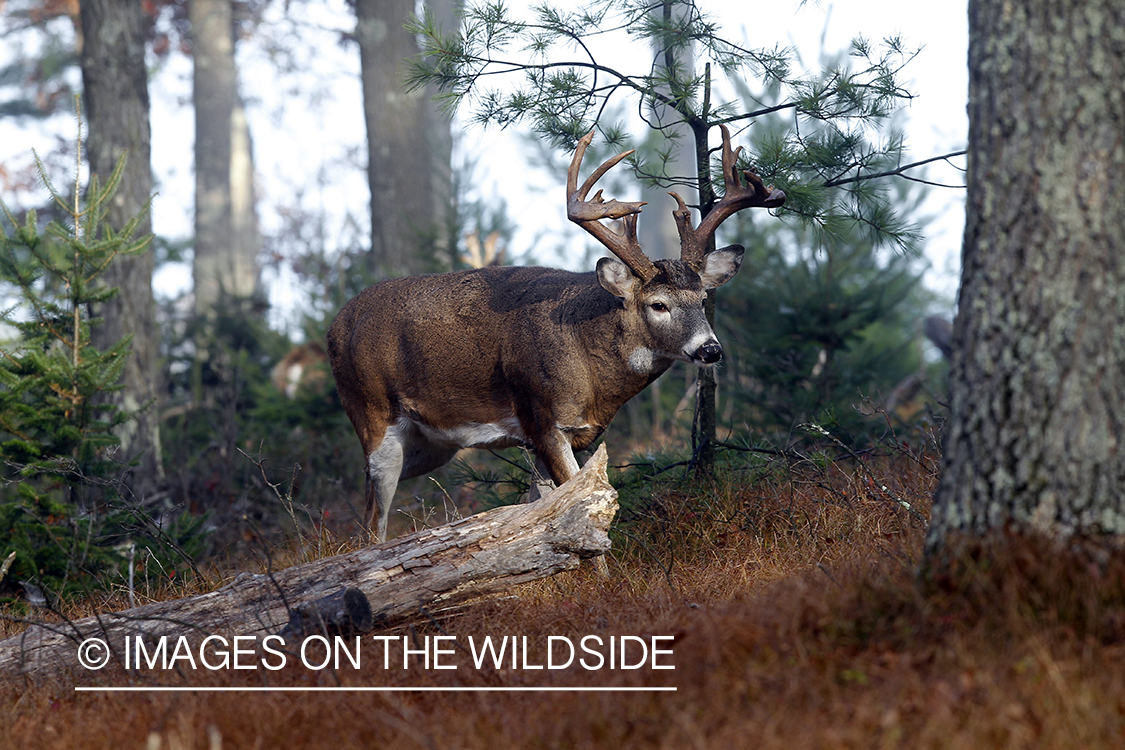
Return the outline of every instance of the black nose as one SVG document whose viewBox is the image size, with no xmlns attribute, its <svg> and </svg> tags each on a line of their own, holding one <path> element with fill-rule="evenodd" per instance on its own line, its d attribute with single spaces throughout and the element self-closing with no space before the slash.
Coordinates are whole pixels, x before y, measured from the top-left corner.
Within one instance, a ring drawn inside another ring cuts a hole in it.
<svg viewBox="0 0 1125 750">
<path fill-rule="evenodd" d="M 698 352 L 698 356 L 701 361 L 706 364 L 713 364 L 720 361 L 723 353 L 721 345 L 717 342 L 713 341 L 703 345 Z"/>
</svg>

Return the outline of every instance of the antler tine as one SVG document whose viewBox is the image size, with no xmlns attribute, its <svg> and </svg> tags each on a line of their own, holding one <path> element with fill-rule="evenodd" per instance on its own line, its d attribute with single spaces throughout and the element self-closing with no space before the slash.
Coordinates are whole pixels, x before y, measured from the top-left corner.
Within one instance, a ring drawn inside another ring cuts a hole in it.
<svg viewBox="0 0 1125 750">
<path fill-rule="evenodd" d="M 645 202 L 623 202 L 612 199 L 605 202 L 600 189 L 590 201 L 585 198 L 593 186 L 608 170 L 633 153 L 632 149 L 611 158 L 598 167 L 579 188 L 578 183 L 578 172 L 586 150 L 592 141 L 594 131 L 592 130 L 579 140 L 567 174 L 567 208 L 568 218 L 581 226 L 621 260 L 644 282 L 651 280 L 657 273 L 656 267 L 644 253 L 637 238 L 636 229 L 637 216 Z M 623 219 L 625 233 L 619 234 L 600 222 L 604 219 Z"/>
<path fill-rule="evenodd" d="M 679 195 L 675 192 L 668 192 L 678 203 L 678 208 L 672 211 L 680 239 L 681 251 L 681 260 L 697 271 L 701 268 L 706 247 L 707 237 L 697 234 L 692 225 L 690 209 Z"/>
<path fill-rule="evenodd" d="M 724 183 L 724 196 L 702 220 L 697 228 L 692 229 L 690 211 L 678 194 L 671 193 L 679 207 L 672 212 L 681 238 L 681 259 L 693 268 L 701 267 L 706 247 L 720 224 L 732 215 L 745 208 L 754 207 L 776 208 L 785 202 L 785 192 L 771 187 L 766 187 L 760 177 L 751 170 L 742 170 L 746 185 L 740 178 L 736 163 L 743 148 L 731 149 L 730 134 L 726 125 L 720 125 L 723 137 L 722 152 L 722 168 Z"/>
</svg>

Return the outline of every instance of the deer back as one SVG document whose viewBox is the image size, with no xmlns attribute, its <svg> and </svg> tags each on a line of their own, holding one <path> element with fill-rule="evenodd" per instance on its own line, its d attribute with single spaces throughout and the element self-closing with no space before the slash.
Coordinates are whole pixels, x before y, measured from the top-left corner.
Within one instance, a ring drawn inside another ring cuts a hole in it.
<svg viewBox="0 0 1125 750">
<path fill-rule="evenodd" d="M 328 332 L 329 357 L 345 409 L 366 408 L 406 417 L 441 430 L 451 430 L 465 424 L 495 424 L 517 416 L 520 402 L 533 402 L 594 409 L 593 418 L 604 427 L 619 407 L 660 373 L 634 371 L 629 364 L 629 351 L 644 344 L 629 327 L 623 303 L 598 285 L 595 274 L 529 267 L 491 267 L 446 274 L 389 280 L 368 288 L 345 306 Z"/>
</svg>

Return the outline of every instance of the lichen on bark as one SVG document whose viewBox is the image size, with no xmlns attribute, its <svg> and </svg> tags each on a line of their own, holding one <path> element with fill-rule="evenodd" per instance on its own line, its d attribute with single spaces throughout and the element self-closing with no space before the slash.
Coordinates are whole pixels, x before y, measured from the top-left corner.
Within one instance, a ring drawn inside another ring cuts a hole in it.
<svg viewBox="0 0 1125 750">
<path fill-rule="evenodd" d="M 951 376 L 951 417 L 947 430 L 943 478 L 936 494 L 928 548 L 936 550 L 953 531 L 981 534 L 1007 526 L 1024 527 L 1056 537 L 1125 534 L 1125 318 L 1125 87 L 1125 7 L 1118 0 L 1001 2 L 970 2 L 968 193 L 960 306 L 954 335 L 956 349 Z"/>
</svg>

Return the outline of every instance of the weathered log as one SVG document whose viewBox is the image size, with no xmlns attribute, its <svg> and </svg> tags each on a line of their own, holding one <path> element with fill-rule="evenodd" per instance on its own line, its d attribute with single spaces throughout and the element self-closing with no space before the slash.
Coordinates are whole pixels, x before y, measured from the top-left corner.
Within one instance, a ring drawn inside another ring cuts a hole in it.
<svg viewBox="0 0 1125 750">
<path fill-rule="evenodd" d="M 337 635 L 344 636 L 367 633 L 373 629 L 374 622 L 370 603 L 362 591 L 354 587 L 349 587 L 317 600 L 299 605 L 291 612 L 289 621 L 279 634 L 285 640 L 299 640 L 311 635 L 321 635 L 328 637 Z"/>
<path fill-rule="evenodd" d="M 36 623 L 20 634 L 0 641 L 0 675 L 79 669 L 78 646 L 88 638 L 101 638 L 116 661 L 120 661 L 125 637 L 143 636 L 146 641 L 164 637 L 262 636 L 282 631 L 302 604 L 338 594 L 344 588 L 355 588 L 369 599 L 373 628 L 388 627 L 418 616 L 428 607 L 446 606 L 577 567 L 581 559 L 602 555 L 611 548 L 607 530 L 617 510 L 616 493 L 608 481 L 604 445 L 570 481 L 533 503 L 498 508 L 447 525 L 410 534 L 378 545 L 265 574 L 241 574 L 231 583 L 211 593 L 89 617 L 67 623 Z"/>
</svg>

